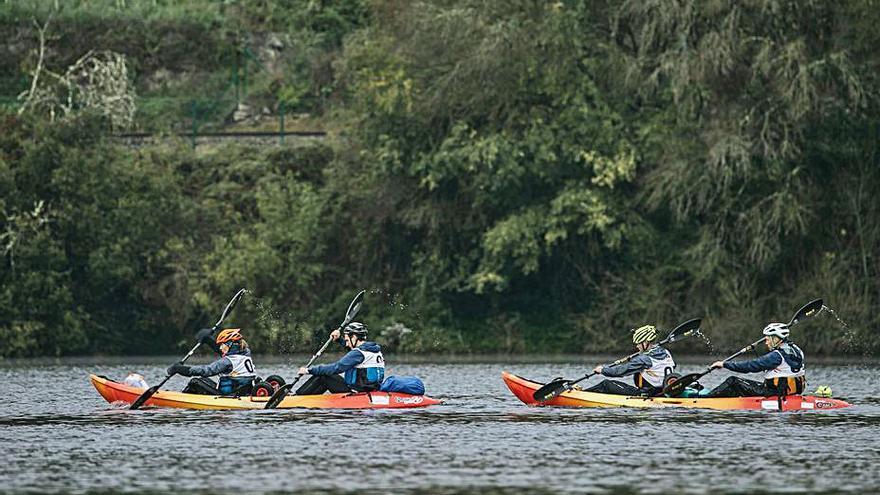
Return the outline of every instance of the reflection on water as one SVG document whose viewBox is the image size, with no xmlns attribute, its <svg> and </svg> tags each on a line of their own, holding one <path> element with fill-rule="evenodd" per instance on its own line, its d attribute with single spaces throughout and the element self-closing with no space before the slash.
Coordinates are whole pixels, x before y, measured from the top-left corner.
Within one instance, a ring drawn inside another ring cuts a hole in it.
<svg viewBox="0 0 880 495">
<path fill-rule="evenodd" d="M 585 366 L 568 363 L 520 363 L 396 364 L 391 373 L 421 375 L 430 395 L 446 399 L 446 405 L 417 410 L 335 411 L 284 410 L 266 411 L 195 411 L 160 409 L 133 411 L 108 405 L 89 384 L 86 374 L 93 372 L 117 378 L 136 368 L 155 383 L 168 363 L 139 364 L 120 361 L 99 366 L 75 361 L 50 364 L 17 363 L 0 367 L 4 396 L 0 419 L 4 440 L 4 462 L 0 464 L 0 492 L 184 491 L 209 493 L 295 491 L 330 493 L 371 492 L 467 493 L 633 493 L 872 492 L 880 485 L 880 470 L 874 469 L 880 459 L 880 394 L 874 378 L 879 368 L 863 364 L 811 366 L 810 389 L 826 384 L 857 407 L 836 411 L 797 412 L 606 409 L 587 410 L 526 407 L 508 392 L 499 375 L 504 368 L 535 379 L 582 375 Z M 263 367 L 263 374 L 290 374 L 293 367 L 280 363 Z M 706 377 L 706 385 L 718 384 L 727 374 L 719 371 Z M 184 378 L 170 380 L 169 387 L 182 388 Z M 699 364 L 683 366 L 682 373 L 698 371 Z"/>
</svg>

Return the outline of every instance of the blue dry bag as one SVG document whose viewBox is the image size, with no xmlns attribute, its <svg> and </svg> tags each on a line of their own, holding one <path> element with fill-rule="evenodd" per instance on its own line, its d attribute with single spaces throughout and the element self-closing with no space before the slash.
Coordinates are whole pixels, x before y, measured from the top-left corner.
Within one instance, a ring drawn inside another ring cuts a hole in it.
<svg viewBox="0 0 880 495">
<path fill-rule="evenodd" d="M 418 377 L 410 376 L 388 376 L 381 385 L 380 391 L 385 392 L 393 392 L 404 393 L 414 395 L 425 395 L 425 387 L 423 382 Z"/>
</svg>

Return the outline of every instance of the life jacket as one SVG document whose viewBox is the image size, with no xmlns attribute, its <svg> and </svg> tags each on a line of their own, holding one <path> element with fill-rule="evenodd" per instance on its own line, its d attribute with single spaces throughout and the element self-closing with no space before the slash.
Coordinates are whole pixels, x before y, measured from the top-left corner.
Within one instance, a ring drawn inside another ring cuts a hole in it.
<svg viewBox="0 0 880 495">
<path fill-rule="evenodd" d="M 781 355 L 782 361 L 776 368 L 765 372 L 764 378 L 765 386 L 778 390 L 780 395 L 796 394 L 801 394 L 805 388 L 806 381 L 805 377 L 804 354 L 802 350 L 794 344 L 789 342 L 784 342 L 776 349 L 772 351 Z"/>
<path fill-rule="evenodd" d="M 381 349 L 378 344 L 371 342 L 367 342 L 354 349 L 359 352 L 364 356 L 364 360 L 352 369 L 345 372 L 344 377 L 345 382 L 352 388 L 359 391 L 371 391 L 379 389 L 384 379 L 385 364 Z"/>
<path fill-rule="evenodd" d="M 230 360 L 233 366 L 232 370 L 219 376 L 218 387 L 221 395 L 245 395 L 250 394 L 253 383 L 256 377 L 255 369 L 249 352 L 241 354 L 228 354 L 224 357 Z"/>
<path fill-rule="evenodd" d="M 658 347 L 646 355 L 651 361 L 652 365 L 648 368 L 634 375 L 634 382 L 636 387 L 641 389 L 646 387 L 661 388 L 664 386 L 664 378 L 673 371 L 676 365 L 670 352 L 662 347 Z"/>
<path fill-rule="evenodd" d="M 219 375 L 222 377 L 226 376 L 238 378 L 241 377 L 252 377 L 256 376 L 255 369 L 250 354 L 228 354 L 224 356 L 232 362 L 233 368 L 230 372 Z"/>
</svg>

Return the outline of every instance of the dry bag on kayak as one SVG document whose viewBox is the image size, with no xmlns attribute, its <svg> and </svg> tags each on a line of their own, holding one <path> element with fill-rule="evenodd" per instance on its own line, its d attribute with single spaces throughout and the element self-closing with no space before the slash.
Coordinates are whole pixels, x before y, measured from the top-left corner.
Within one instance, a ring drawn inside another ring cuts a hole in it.
<svg viewBox="0 0 880 495">
<path fill-rule="evenodd" d="M 383 382 L 380 388 L 380 391 L 385 392 L 394 392 L 415 395 L 425 395 L 425 387 L 423 382 L 418 377 L 410 376 L 388 376 Z"/>
</svg>

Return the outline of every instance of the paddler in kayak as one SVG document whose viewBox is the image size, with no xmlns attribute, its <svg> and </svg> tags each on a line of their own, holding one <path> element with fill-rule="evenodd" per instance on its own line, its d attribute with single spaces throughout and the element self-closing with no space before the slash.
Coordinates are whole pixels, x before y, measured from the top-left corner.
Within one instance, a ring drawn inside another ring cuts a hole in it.
<svg viewBox="0 0 880 495">
<path fill-rule="evenodd" d="M 374 342 L 367 341 L 368 329 L 362 322 L 350 322 L 343 330 L 337 329 L 330 333 L 331 339 L 340 343 L 350 351 L 335 363 L 299 368 L 299 375 L 313 375 L 297 390 L 296 395 L 318 395 L 328 391 L 332 393 L 345 393 L 353 391 L 361 392 L 378 390 L 384 380 L 385 364 L 380 345 Z"/>
<path fill-rule="evenodd" d="M 717 361 L 709 367 L 713 369 L 722 368 L 739 373 L 751 373 L 764 372 L 764 383 L 733 376 L 728 377 L 722 384 L 710 391 L 707 397 L 727 397 L 789 395 L 800 395 L 805 387 L 804 352 L 789 340 L 790 331 L 789 326 L 783 323 L 770 323 L 763 330 L 764 340 L 769 352 L 758 358 L 746 361 Z"/>
<path fill-rule="evenodd" d="M 255 368 L 251 356 L 251 352 L 246 341 L 242 337 L 240 329 L 235 328 L 221 330 L 214 339 L 210 333 L 210 329 L 200 331 L 198 335 L 199 340 L 210 344 L 222 356 L 210 364 L 204 365 L 189 366 L 178 362 L 167 369 L 168 376 L 175 374 L 190 377 L 197 377 L 192 379 L 182 392 L 189 393 L 215 395 L 250 395 L 256 378 Z M 215 385 L 208 377 L 219 376 L 219 384 Z"/>
<path fill-rule="evenodd" d="M 675 369 L 675 363 L 669 350 L 661 346 L 655 346 L 658 334 L 654 325 L 645 325 L 634 330 L 632 340 L 637 350 L 642 353 L 627 362 L 614 366 L 597 366 L 593 371 L 607 377 L 621 377 L 633 375 L 634 379 L 634 386 L 614 380 L 604 380 L 584 391 L 627 396 L 653 395 L 663 389 L 664 379 Z"/>
</svg>

